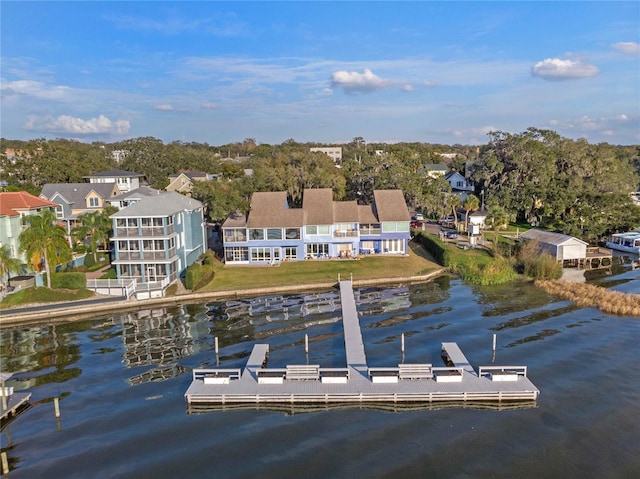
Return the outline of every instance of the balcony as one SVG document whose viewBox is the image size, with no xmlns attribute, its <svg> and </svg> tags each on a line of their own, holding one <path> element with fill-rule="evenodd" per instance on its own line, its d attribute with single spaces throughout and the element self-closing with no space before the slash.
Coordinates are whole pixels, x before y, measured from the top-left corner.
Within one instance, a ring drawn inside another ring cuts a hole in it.
<svg viewBox="0 0 640 479">
<path fill-rule="evenodd" d="M 136 251 L 118 251 L 118 260 L 126 261 L 129 260 L 165 260 L 170 258 L 176 255 L 175 247 L 167 251 L 148 250 Z"/>
<path fill-rule="evenodd" d="M 380 227 L 375 228 L 371 228 L 361 227 L 359 231 L 360 231 L 360 236 L 380 235 L 382 231 Z"/>
<path fill-rule="evenodd" d="M 167 236 L 175 233 L 174 225 L 169 225 L 165 227 L 158 227 L 126 228 L 120 227 L 116 228 L 114 237 L 118 238 L 131 237 L 154 237 Z"/>
<path fill-rule="evenodd" d="M 358 230 L 351 230 L 345 231 L 335 230 L 333 236 L 337 238 L 353 237 L 357 237 L 360 235 L 359 234 Z"/>
</svg>

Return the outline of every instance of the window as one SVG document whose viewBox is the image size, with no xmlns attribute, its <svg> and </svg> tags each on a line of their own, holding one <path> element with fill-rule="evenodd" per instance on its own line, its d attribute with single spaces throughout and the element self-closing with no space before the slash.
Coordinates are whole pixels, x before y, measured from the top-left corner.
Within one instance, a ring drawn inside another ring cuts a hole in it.
<svg viewBox="0 0 640 479">
<path fill-rule="evenodd" d="M 297 258 L 297 249 L 296 247 L 286 246 L 288 247 L 284 247 L 284 255 L 285 259 L 292 260 L 298 259 Z"/>
<path fill-rule="evenodd" d="M 99 207 L 99 198 L 95 197 L 89 197 L 89 206 L 92 207 Z"/>
<path fill-rule="evenodd" d="M 386 223 L 382 223 L 382 232 L 395 232 L 395 223 L 393 222 L 384 222 Z"/>
<path fill-rule="evenodd" d="M 328 256 L 329 249 L 329 245 L 326 243 L 311 243 L 306 245 L 306 253 L 308 257 L 315 257 Z"/>
<path fill-rule="evenodd" d="M 300 229 L 298 228 L 287 228 L 286 230 L 285 228 L 285 233 L 286 239 L 300 239 L 301 235 L 300 234 Z"/>
<path fill-rule="evenodd" d="M 267 230 L 267 239 L 270 240 L 278 240 L 282 239 L 282 229 L 270 228 L 268 229 Z"/>
<path fill-rule="evenodd" d="M 261 247 L 257 247 L 255 248 L 251 248 L 251 261 L 271 261 L 271 248 Z"/>
<path fill-rule="evenodd" d="M 306 234 L 309 235 L 326 235 L 330 234 L 330 226 L 328 225 L 310 225 L 306 226 Z"/>
<path fill-rule="evenodd" d="M 399 232 L 408 232 L 410 231 L 408 222 L 397 222 L 396 225 L 396 231 Z"/>
<path fill-rule="evenodd" d="M 55 208 L 56 214 L 56 218 L 61 219 L 64 217 L 64 213 L 63 208 L 62 206 L 58 206 Z"/>
<path fill-rule="evenodd" d="M 225 249 L 225 260 L 228 262 L 247 262 L 249 258 L 248 257 L 248 247 L 229 247 Z"/>
<path fill-rule="evenodd" d="M 224 242 L 235 242 L 246 241 L 246 230 L 243 228 L 224 228 Z"/>
<path fill-rule="evenodd" d="M 262 229 L 249 229 L 249 239 L 252 240 L 264 240 L 264 230 Z"/>
</svg>

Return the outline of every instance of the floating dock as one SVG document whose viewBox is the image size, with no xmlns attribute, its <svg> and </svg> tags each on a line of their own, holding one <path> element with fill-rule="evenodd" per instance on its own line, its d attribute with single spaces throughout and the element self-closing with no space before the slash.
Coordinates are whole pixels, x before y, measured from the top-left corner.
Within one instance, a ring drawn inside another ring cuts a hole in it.
<svg viewBox="0 0 640 479">
<path fill-rule="evenodd" d="M 479 404 L 515 402 L 532 403 L 538 398 L 539 391 L 528 378 L 526 366 L 480 366 L 476 372 L 455 342 L 442 342 L 442 355 L 448 365 L 440 367 L 429 364 L 401 364 L 391 367 L 368 367 L 351 281 L 339 281 L 347 364 L 345 368 L 324 368 L 319 365 L 292 364 L 282 368 L 267 368 L 269 348 L 267 344 L 256 344 L 244 369 L 203 368 L 192 370 L 193 381 L 184 395 L 188 405 L 195 410 L 200 406 L 262 405 L 347 404 L 366 406 L 372 404 L 441 403 L 445 404 L 475 402 Z"/>
<path fill-rule="evenodd" d="M 10 373 L 0 372 L 0 394 L 1 398 L 0 407 L 0 427 L 3 429 L 8 422 L 29 407 L 29 400 L 31 396 L 31 392 L 20 392 L 14 393 L 13 387 L 6 387 L 5 382 L 13 375 Z"/>
</svg>

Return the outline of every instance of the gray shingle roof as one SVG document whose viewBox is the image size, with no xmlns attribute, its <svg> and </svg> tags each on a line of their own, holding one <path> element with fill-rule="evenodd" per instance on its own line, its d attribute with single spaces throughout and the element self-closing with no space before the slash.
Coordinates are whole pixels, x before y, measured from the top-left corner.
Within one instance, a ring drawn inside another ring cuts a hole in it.
<svg viewBox="0 0 640 479">
<path fill-rule="evenodd" d="M 410 221 L 410 215 L 404 197 L 402 190 L 374 190 L 374 194 L 375 208 L 377 212 L 377 216 L 380 222 L 395 221 Z"/>
<path fill-rule="evenodd" d="M 150 196 L 157 196 L 159 192 L 161 193 L 162 191 L 147 186 L 143 186 L 133 190 L 117 195 L 111 198 L 111 200 L 116 201 L 121 201 L 125 199 L 134 198 L 140 198 Z"/>
<path fill-rule="evenodd" d="M 326 188 L 320 189 L 305 189 L 303 193 L 303 208 L 305 215 L 305 223 L 308 225 L 329 225 L 334 223 L 332 203 L 333 201 L 333 193 L 331 189 Z"/>
<path fill-rule="evenodd" d="M 121 170 L 109 170 L 105 171 L 99 172 L 93 174 L 84 176 L 84 178 L 101 177 L 142 177 L 143 175 L 132 172 Z"/>
<path fill-rule="evenodd" d="M 303 211 L 300 209 L 289 209 L 287 203 L 287 192 L 257 192 L 253 194 L 251 202 L 251 209 L 247 221 L 247 227 L 252 228 L 283 227 L 299 227 L 303 226 Z"/>
<path fill-rule="evenodd" d="M 175 192 L 161 192 L 154 196 L 144 197 L 134 204 L 122 209 L 110 216 L 114 218 L 143 217 L 156 217 L 169 216 L 184 210 L 191 211 L 202 208 L 203 204 L 197 200 L 180 194 Z"/>
<path fill-rule="evenodd" d="M 86 197 L 93 191 L 106 200 L 112 199 L 111 193 L 113 192 L 115 183 L 58 183 L 56 184 L 44 184 L 40 195 L 48 199 L 53 198 L 56 194 L 60 195 L 71 204 L 84 207 L 86 204 Z"/>
</svg>

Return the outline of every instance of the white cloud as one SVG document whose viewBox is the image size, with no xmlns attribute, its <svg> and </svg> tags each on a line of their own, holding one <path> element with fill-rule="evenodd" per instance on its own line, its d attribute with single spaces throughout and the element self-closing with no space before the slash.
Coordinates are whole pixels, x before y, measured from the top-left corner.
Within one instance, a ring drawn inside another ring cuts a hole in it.
<svg viewBox="0 0 640 479">
<path fill-rule="evenodd" d="M 340 71 L 334 72 L 332 75 L 332 85 L 335 87 L 341 88 L 347 93 L 366 93 L 371 92 L 385 88 L 391 85 L 390 80 L 385 80 L 377 76 L 370 69 L 364 69 L 363 73 L 356 72 Z"/>
<path fill-rule="evenodd" d="M 40 99 L 53 100 L 59 100 L 63 99 L 69 94 L 71 90 L 69 87 L 61 86 L 49 86 L 42 82 L 27 80 L 20 80 L 8 82 L 2 80 L 1 92 L 3 97 L 17 95 L 28 96 Z"/>
<path fill-rule="evenodd" d="M 547 80 L 559 80 L 589 77 L 597 74 L 599 70 L 596 66 L 577 60 L 565 60 L 554 58 L 536 63 L 531 70 L 531 75 Z"/>
<path fill-rule="evenodd" d="M 633 55 L 640 55 L 640 44 L 636 42 L 619 42 L 612 45 L 612 48 L 623 53 Z"/>
<path fill-rule="evenodd" d="M 410 92 L 414 91 L 414 89 L 413 85 L 409 84 L 405 84 L 402 89 L 402 90 L 406 92 Z"/>
<path fill-rule="evenodd" d="M 438 86 L 438 84 L 434 82 L 427 80 L 426 79 L 423 83 L 424 86 L 429 87 L 434 87 Z"/>
<path fill-rule="evenodd" d="M 202 109 L 217 109 L 218 107 L 218 105 L 208 102 L 204 102 L 206 103 L 202 103 L 200 107 Z"/>
<path fill-rule="evenodd" d="M 161 105 L 156 105 L 154 108 L 154 110 L 161 111 L 173 111 L 174 109 L 174 107 L 170 104 L 159 104 Z"/>
<path fill-rule="evenodd" d="M 129 133 L 130 127 L 130 122 L 126 120 L 121 120 L 113 121 L 101 114 L 98 118 L 85 120 L 67 115 L 61 115 L 56 118 L 35 116 L 30 116 L 24 126 L 25 129 L 35 131 L 43 131 L 61 133 L 67 133 L 79 135 L 125 134 Z"/>
</svg>

